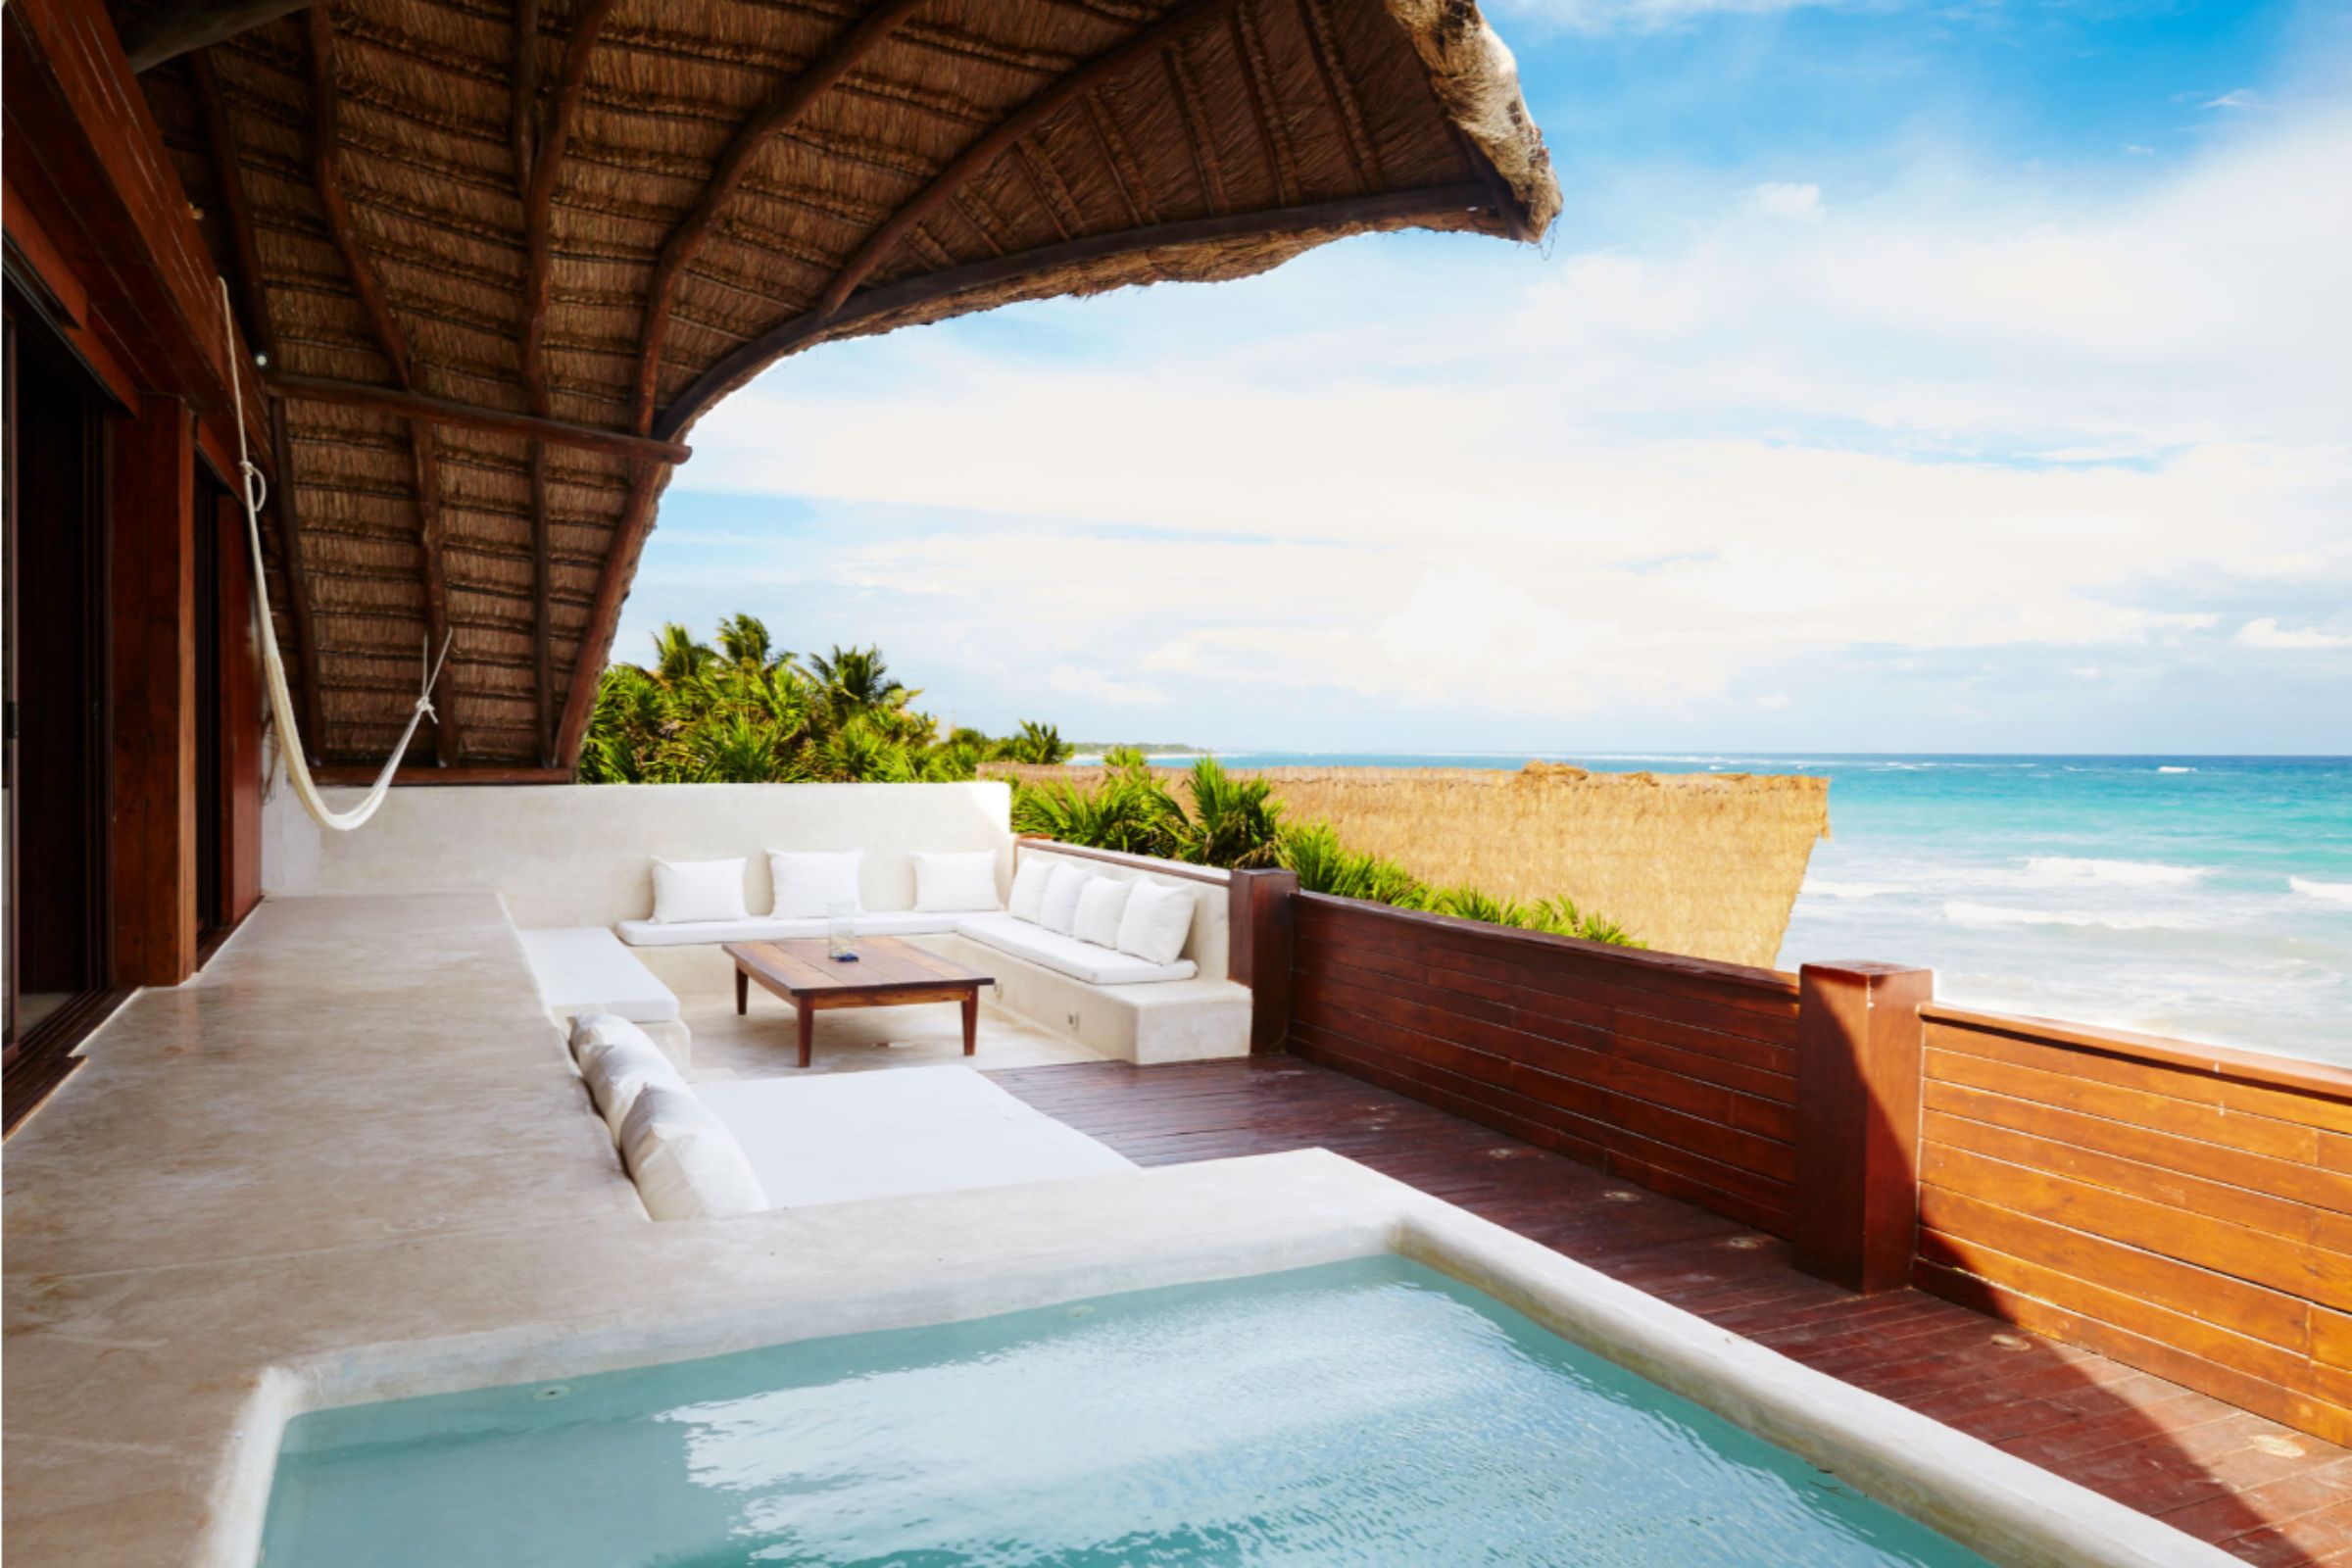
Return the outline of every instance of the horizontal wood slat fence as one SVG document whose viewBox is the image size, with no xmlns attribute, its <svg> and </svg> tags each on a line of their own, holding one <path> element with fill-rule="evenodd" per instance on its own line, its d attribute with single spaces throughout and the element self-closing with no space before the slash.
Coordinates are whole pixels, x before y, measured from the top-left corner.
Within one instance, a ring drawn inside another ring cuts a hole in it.
<svg viewBox="0 0 2352 1568">
<path fill-rule="evenodd" d="M 1927 972 L 1883 964 L 1809 965 L 1800 976 L 1608 947 L 1318 895 L 1290 895 L 1288 1027 L 1260 1028 L 1257 1039 L 1793 1242 L 1799 1267 L 1865 1292 L 1908 1283 L 2335 1442 L 2352 1444 L 2352 1074 L 2328 1066 L 1936 1004 Z"/>
</svg>

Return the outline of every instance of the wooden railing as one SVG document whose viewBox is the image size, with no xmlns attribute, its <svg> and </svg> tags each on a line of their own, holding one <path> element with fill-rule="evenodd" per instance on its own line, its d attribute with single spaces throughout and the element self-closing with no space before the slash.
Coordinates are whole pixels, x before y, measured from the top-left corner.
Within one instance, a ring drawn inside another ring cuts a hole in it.
<svg viewBox="0 0 2352 1568">
<path fill-rule="evenodd" d="M 1925 1078 L 1920 1141 L 1917 1285 L 2336 1442 L 2352 1442 L 2352 1075 L 2328 1067 L 1932 1005 L 1922 1009 Z"/>
<path fill-rule="evenodd" d="M 1317 895 L 1296 898 L 1289 1046 L 1295 1052 L 1783 1236 L 1791 1235 L 1797 981 L 1788 975 L 1653 955 Z"/>
<path fill-rule="evenodd" d="M 2352 1443 L 2352 1073 L 2324 1065 L 1936 1004 L 1928 972 L 1886 964 L 1808 965 L 1801 977 L 1620 949 L 1316 895 L 1290 897 L 1288 1050 L 1794 1242 L 1797 1266 L 1863 1292 L 1911 1284 L 2333 1441 Z"/>
</svg>

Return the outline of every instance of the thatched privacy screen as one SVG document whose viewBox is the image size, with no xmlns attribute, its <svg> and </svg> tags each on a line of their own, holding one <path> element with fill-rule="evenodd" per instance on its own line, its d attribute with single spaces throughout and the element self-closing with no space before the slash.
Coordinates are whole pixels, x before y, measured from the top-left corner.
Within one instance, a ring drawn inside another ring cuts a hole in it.
<svg viewBox="0 0 2352 1568">
<path fill-rule="evenodd" d="M 122 10 L 118 24 L 277 398 L 272 588 L 314 752 L 330 764 L 380 759 L 404 722 L 421 646 L 455 636 L 430 746 L 446 767 L 570 766 L 656 503 L 697 416 L 771 361 L 810 345 L 1033 298 L 1166 280 L 1239 277 L 1348 233 L 1411 226 L 1540 237 L 1560 199 L 1508 55 L 1466 0 L 343 0 L 299 12 L 285 0 L 170 0 Z"/>
<path fill-rule="evenodd" d="M 1531 762 L 1524 770 L 1348 767 L 1235 769 L 1236 775 L 1270 779 L 1290 821 L 1328 821 L 1348 849 L 1392 858 L 1425 881 L 1523 901 L 1569 896 L 1586 911 L 1606 915 L 1657 951 L 1765 967 L 1774 965 L 1815 842 L 1829 833 L 1828 779 L 1797 775 L 1605 773 Z M 1104 774 L 1100 767 L 988 765 L 987 775 L 1093 787 Z"/>
</svg>

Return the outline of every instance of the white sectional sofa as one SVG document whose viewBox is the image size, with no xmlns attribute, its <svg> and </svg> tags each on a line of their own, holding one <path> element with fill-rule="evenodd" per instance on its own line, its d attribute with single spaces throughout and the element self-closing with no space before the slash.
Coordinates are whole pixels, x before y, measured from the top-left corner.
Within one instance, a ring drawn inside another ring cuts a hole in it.
<svg viewBox="0 0 2352 1568">
<path fill-rule="evenodd" d="M 1134 857 L 1023 843 L 1016 846 L 1012 872 L 1033 860 L 1075 867 L 1114 881 L 1135 880 L 1185 890 L 1194 897 L 1191 927 L 1174 958 L 1153 960 L 1048 928 L 1004 909 L 926 910 L 904 906 L 916 902 L 913 875 L 896 876 L 884 884 L 897 907 L 873 906 L 871 867 L 861 880 L 866 908 L 854 919 L 858 934 L 902 936 L 994 976 L 1000 1005 L 1112 1056 L 1144 1064 L 1248 1054 L 1251 994 L 1228 975 L 1229 887 L 1226 872 Z M 830 922 L 820 917 L 748 914 L 719 919 L 622 918 L 612 926 L 620 943 L 642 949 L 680 949 L 731 942 L 823 937 Z"/>
</svg>

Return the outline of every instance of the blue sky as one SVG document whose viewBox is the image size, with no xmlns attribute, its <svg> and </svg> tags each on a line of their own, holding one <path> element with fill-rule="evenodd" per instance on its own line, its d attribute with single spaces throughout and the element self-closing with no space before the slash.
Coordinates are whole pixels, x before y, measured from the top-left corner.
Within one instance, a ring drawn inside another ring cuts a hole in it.
<svg viewBox="0 0 2352 1568">
<path fill-rule="evenodd" d="M 1767 0 L 1494 0 L 1488 17 L 1512 46 L 1567 199 L 1542 251 L 1448 235 L 1377 236 L 1325 248 L 1261 278 L 1023 307 L 789 359 L 702 421 L 622 619 L 618 658 L 641 658 L 658 624 L 759 612 L 788 648 L 877 641 L 936 712 L 992 729 L 1045 717 L 1071 734 L 1256 749 L 1584 751 L 1673 749 L 2352 751 L 2352 7 L 2090 4 L 1792 5 Z"/>
</svg>

